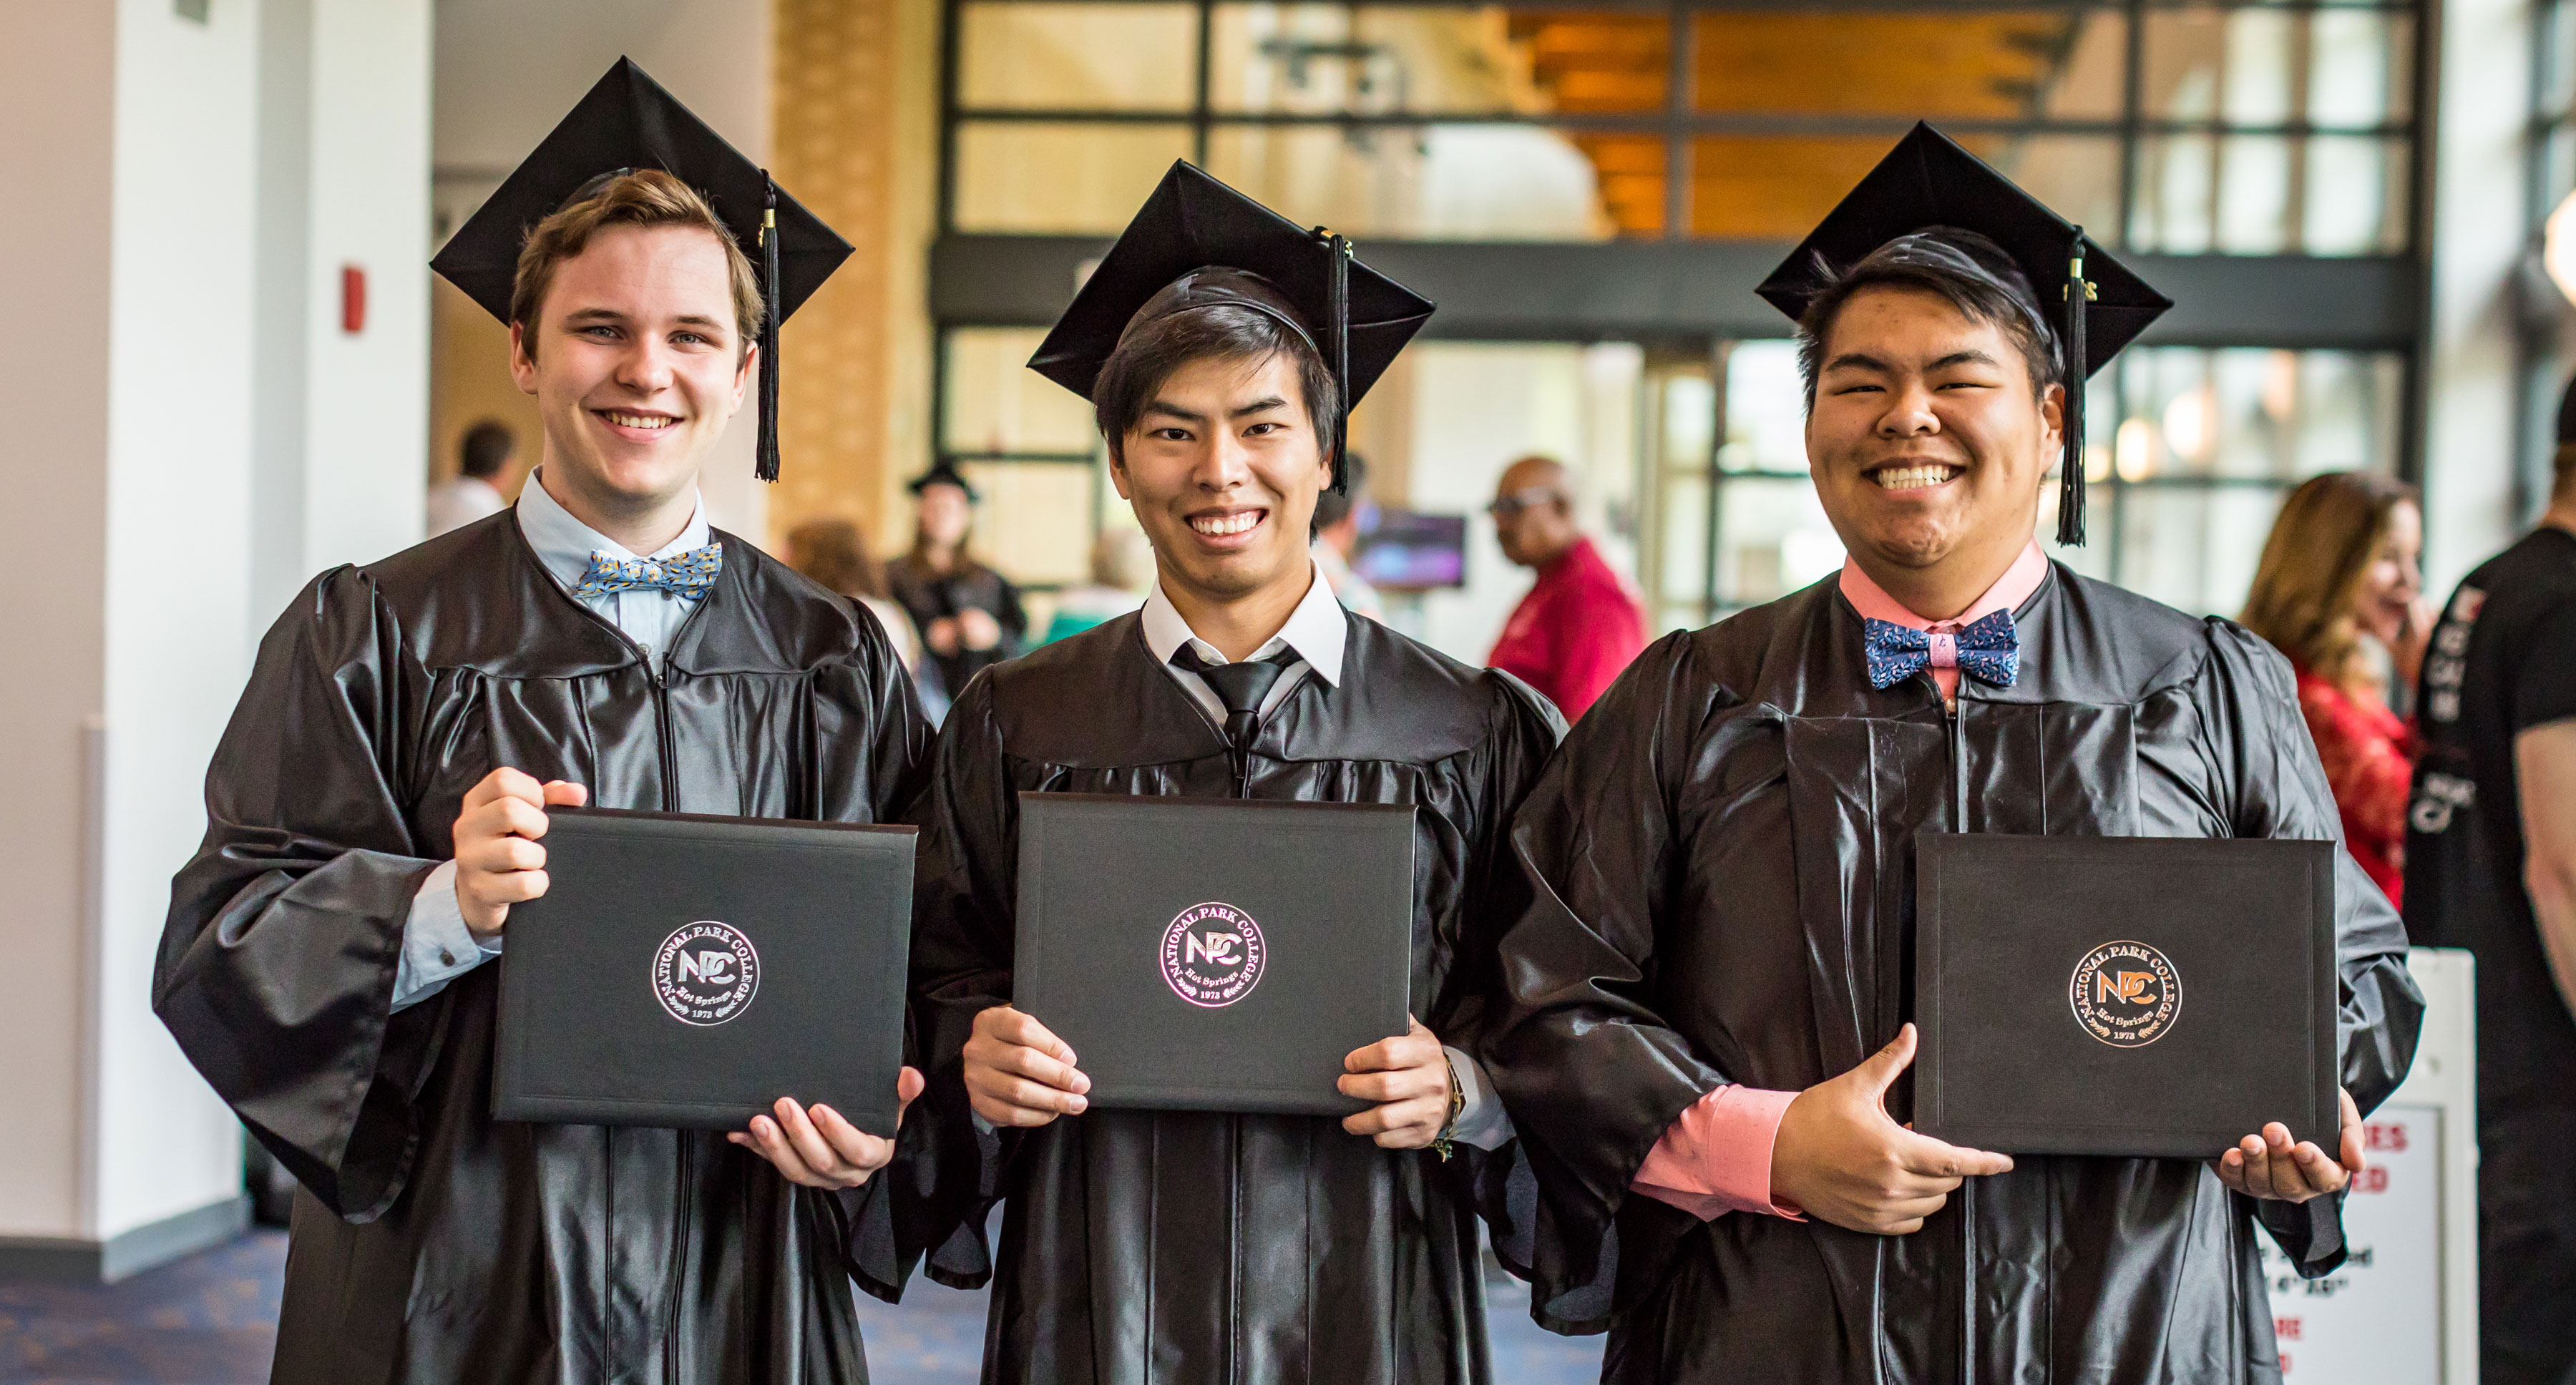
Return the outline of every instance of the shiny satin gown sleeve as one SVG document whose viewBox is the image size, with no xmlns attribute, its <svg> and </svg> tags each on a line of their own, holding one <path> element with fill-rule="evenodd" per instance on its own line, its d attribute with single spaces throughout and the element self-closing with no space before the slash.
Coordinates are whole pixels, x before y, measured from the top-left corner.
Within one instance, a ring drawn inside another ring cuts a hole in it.
<svg viewBox="0 0 2576 1385">
<path fill-rule="evenodd" d="M 437 1058 L 448 1006 L 431 1004 L 390 1011 L 404 923 L 419 884 L 451 850 L 448 840 L 422 840 L 406 819 L 403 790 L 416 748 L 405 742 L 406 707 L 416 703 L 424 675 L 372 580 L 350 567 L 317 577 L 263 640 L 249 681 L 207 775 L 208 831 L 198 852 L 177 875 L 155 971 L 154 1006 L 190 1060 L 270 1151 L 333 1212 L 360 1222 L 380 1214 L 399 1193 L 419 1134 L 413 1102 Z"/>
<path fill-rule="evenodd" d="M 1484 1042 L 1484 1056 L 1539 1183 L 1528 1267 L 1535 1286 L 1534 1316 L 1560 1330 L 1597 1330 L 1606 1317 L 1618 1257 L 1614 1221 L 1646 1156 L 1681 1113 L 1728 1079 L 1657 1013 L 1652 986 L 1666 884 L 1673 872 L 1672 806 L 1692 771 L 1690 752 L 1705 719 L 1733 699 L 1691 668 L 1690 639 L 1676 634 L 1648 648 L 1573 728 L 1515 817 L 1510 842 L 1525 879 L 1522 910 L 1499 947 L 1500 1014 Z"/>
<path fill-rule="evenodd" d="M 969 682 L 943 722 L 929 780 L 907 817 L 920 830 L 915 869 L 916 900 L 911 962 L 912 1026 L 928 1087 L 909 1115 L 901 1173 L 895 1281 L 873 1288 L 897 1292 L 914 1263 L 926 1253 L 930 1278 L 955 1288 L 980 1288 L 991 1276 L 990 1254 L 982 1235 L 982 1216 L 999 1194 L 1003 1167 L 1018 1138 L 1015 1132 L 982 1130 L 972 1115 L 962 1077 L 962 1054 L 977 1015 L 1011 996 L 1015 882 L 1006 872 L 1016 860 L 1016 794 L 991 707 L 992 678 L 986 673 Z"/>
<path fill-rule="evenodd" d="M 2286 660 L 2258 638 L 2228 622 L 2213 622 L 2215 658 L 2209 696 L 2221 705 L 2205 709 L 2205 743 L 2218 771 L 2216 782 L 2235 785 L 2237 801 L 2230 806 L 2237 836 L 2341 841 L 2341 818 L 2296 698 L 2294 675 Z M 2424 1003 L 2406 968 L 2407 940 L 2398 910 L 2345 850 L 2336 856 L 2337 986 L 2341 1081 L 2365 1116 L 2378 1107 L 2403 1080 L 2414 1057 Z M 2295 1204 L 2272 1200 L 2252 1201 L 2253 1212 L 2305 1277 L 2321 1276 L 2342 1264 L 2347 1254 L 2341 1224 L 2342 1194 Z"/>
</svg>

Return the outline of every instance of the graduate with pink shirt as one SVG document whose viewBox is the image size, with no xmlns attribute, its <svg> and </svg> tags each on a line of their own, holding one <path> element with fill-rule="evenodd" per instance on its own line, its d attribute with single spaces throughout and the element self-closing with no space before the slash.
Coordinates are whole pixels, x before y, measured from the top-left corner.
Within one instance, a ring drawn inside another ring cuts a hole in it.
<svg viewBox="0 0 2576 1385">
<path fill-rule="evenodd" d="M 1919 126 L 1767 284 L 1763 295 L 1798 320 L 1813 484 L 1850 557 L 1838 578 L 1649 647 L 1572 731 L 1516 817 L 1512 837 L 1533 901 L 1504 939 L 1483 1059 L 1537 1179 L 1534 1206 L 1497 1247 L 1535 1280 L 1534 1316 L 1559 1332 L 1610 1332 L 1604 1379 L 1621 1385 L 2032 1380 L 2278 1382 L 2280 1375 L 2256 1238 L 2270 1238 L 2300 1275 L 2326 1274 L 2346 1258 L 2338 1194 L 2364 1163 L 2359 1120 L 2403 1079 L 2421 1016 L 2394 910 L 2346 853 L 2336 867 L 2343 1129 L 2331 1149 L 2292 1140 L 2277 1121 L 2199 1159 L 2028 1157 L 1952 1146 L 1909 1129 L 1915 839 L 1926 832 L 2333 839 L 2339 820 L 2280 655 L 2231 622 L 2189 616 L 2048 561 L 2034 537 L 2053 464 L 2060 464 L 2060 542 L 2082 542 L 2081 383 L 2168 304 L 2063 222 L 1929 126 Z M 2035 965 L 2034 985 L 2063 987 L 2062 967 Z"/>
</svg>

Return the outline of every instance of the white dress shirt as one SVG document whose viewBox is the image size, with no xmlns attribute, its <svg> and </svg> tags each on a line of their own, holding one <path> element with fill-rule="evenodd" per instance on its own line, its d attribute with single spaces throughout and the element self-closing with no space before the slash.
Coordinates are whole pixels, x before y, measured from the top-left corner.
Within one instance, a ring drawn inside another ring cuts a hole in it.
<svg viewBox="0 0 2576 1385">
<path fill-rule="evenodd" d="M 502 938 L 481 943 L 465 924 L 455 890 L 456 864 L 450 859 L 431 872 L 417 892 L 407 920 L 392 1001 L 397 1011 L 428 998 L 454 979 L 502 952 Z M 576 518 L 544 489 L 540 470 L 523 488 L 515 509 L 520 529 L 545 570 L 569 593 L 588 570 L 594 552 L 621 560 L 669 558 L 709 543 L 709 527 L 700 502 L 677 538 L 652 554 L 638 556 Z M 695 604 L 663 590 L 633 590 L 574 598 L 613 624 L 640 648 L 646 658 L 667 665 L 669 640 Z"/>
<path fill-rule="evenodd" d="M 1348 617 L 1320 566 L 1314 567 L 1307 591 L 1279 632 L 1248 656 L 1258 661 L 1292 649 L 1299 657 L 1274 684 L 1258 711 L 1266 719 L 1310 673 L 1336 689 L 1343 680 Z M 1221 651 L 1196 636 L 1171 602 L 1158 579 L 1141 612 L 1142 633 L 1151 653 L 1219 729 L 1228 715 L 1222 700 L 1200 675 L 1171 663 L 1172 656 L 1186 643 L 1193 645 L 1201 659 L 1213 665 L 1230 662 Z M 1443 1046 L 1464 1103 L 1450 1133 L 1453 1140 L 1487 1150 L 1511 1140 L 1514 1129 L 1477 1060 L 1458 1048 Z"/>
</svg>

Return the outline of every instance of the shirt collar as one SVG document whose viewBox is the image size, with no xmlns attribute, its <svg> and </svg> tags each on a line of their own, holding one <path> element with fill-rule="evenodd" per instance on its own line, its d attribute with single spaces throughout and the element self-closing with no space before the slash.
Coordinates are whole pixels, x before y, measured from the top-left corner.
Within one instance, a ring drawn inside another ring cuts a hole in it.
<svg viewBox="0 0 2576 1385">
<path fill-rule="evenodd" d="M 1887 594 L 1848 556 L 1839 581 L 1841 593 L 1862 616 L 1925 631 L 1936 625 L 1962 626 L 1997 610 L 2015 610 L 2036 591 L 2048 573 L 2048 561 L 2034 538 L 2008 568 L 1977 601 L 1955 617 L 1936 622 L 1917 615 Z"/>
<path fill-rule="evenodd" d="M 642 557 L 661 559 L 708 545 L 710 535 L 702 501 L 693 493 L 693 509 L 689 522 L 672 542 L 650 555 L 637 555 L 573 516 L 543 487 L 540 468 L 523 486 L 515 510 L 524 537 L 549 572 L 568 588 L 577 585 L 589 569 L 592 553 L 599 552 L 624 561 Z"/>
<path fill-rule="evenodd" d="M 1284 648 L 1293 649 L 1329 686 L 1340 686 L 1348 620 L 1319 568 L 1312 567 L 1310 558 L 1310 585 L 1283 627 L 1250 657 L 1266 658 Z M 1216 663 L 1228 662 L 1220 651 L 1197 637 L 1171 602 L 1158 578 L 1141 611 L 1142 632 L 1155 659 L 1166 664 L 1185 642 L 1194 644 L 1203 659 Z"/>
</svg>

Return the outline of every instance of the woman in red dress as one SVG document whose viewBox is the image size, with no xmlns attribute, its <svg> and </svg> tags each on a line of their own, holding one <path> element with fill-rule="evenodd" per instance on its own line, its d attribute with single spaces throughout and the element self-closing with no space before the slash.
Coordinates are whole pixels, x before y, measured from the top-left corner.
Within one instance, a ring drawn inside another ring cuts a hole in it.
<svg viewBox="0 0 2576 1385">
<path fill-rule="evenodd" d="M 2435 612 L 2422 593 L 2422 514 L 2414 487 L 2373 473 L 2343 472 L 2315 476 L 2290 493 L 2269 535 L 2241 622 L 2288 655 L 2296 671 L 2298 697 L 2340 812 L 2348 850 L 2394 902 L 2400 902 L 2406 806 L 2416 749 L 2414 726 L 2389 707 L 2389 679 L 2412 692 Z M 2385 668 L 2368 656 L 2369 643 L 2385 654 Z"/>
</svg>

